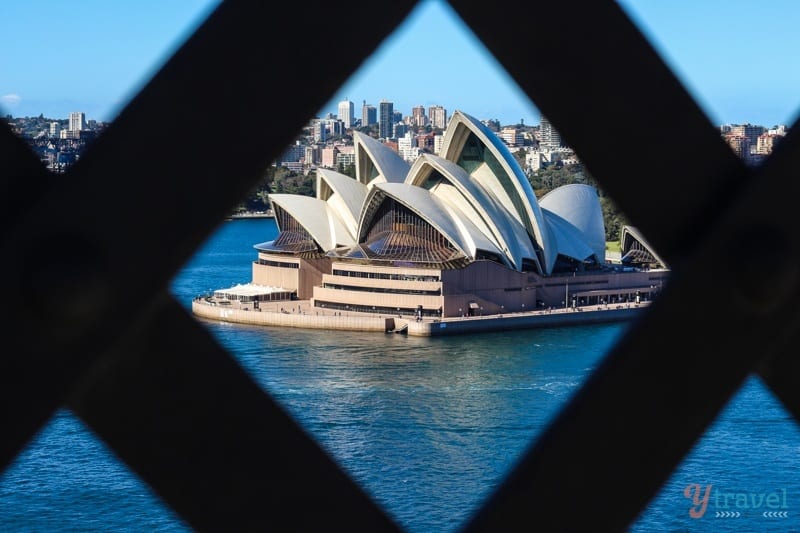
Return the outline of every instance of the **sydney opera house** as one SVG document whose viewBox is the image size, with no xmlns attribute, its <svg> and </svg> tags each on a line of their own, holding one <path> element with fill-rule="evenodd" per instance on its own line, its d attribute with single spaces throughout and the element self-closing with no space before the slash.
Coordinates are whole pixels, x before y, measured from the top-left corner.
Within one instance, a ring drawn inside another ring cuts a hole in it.
<svg viewBox="0 0 800 533">
<path fill-rule="evenodd" d="M 270 195 L 279 233 L 274 240 L 255 245 L 258 256 L 254 263 L 248 300 L 305 299 L 311 309 L 443 318 L 461 316 L 491 315 L 550 308 L 630 302 L 651 298 L 666 278 L 667 270 L 634 228 L 626 229 L 624 257 L 635 258 L 635 263 L 606 263 L 604 220 L 596 189 L 579 183 L 560 187 L 537 199 L 525 174 L 502 141 L 480 121 L 457 110 L 446 129 L 440 155 L 423 154 L 411 165 L 376 139 L 355 132 L 356 179 L 327 169 L 318 169 L 316 197 L 284 194 Z"/>
</svg>

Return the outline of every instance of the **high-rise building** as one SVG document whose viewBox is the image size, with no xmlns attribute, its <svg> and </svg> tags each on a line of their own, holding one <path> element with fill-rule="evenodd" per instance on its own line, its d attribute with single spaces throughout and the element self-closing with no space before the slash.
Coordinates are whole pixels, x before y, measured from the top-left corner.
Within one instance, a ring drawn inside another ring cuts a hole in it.
<svg viewBox="0 0 800 533">
<path fill-rule="evenodd" d="M 330 133 L 334 136 L 340 136 L 345 134 L 346 127 L 343 121 L 338 119 L 328 120 L 328 126 Z"/>
<path fill-rule="evenodd" d="M 304 162 L 306 166 L 316 165 L 319 161 L 319 148 L 316 146 L 309 146 L 311 145 L 305 147 Z"/>
<path fill-rule="evenodd" d="M 289 146 L 280 157 L 278 161 L 285 162 L 297 162 L 304 158 L 305 154 L 305 145 L 301 145 L 301 141 L 297 140 L 294 144 Z"/>
<path fill-rule="evenodd" d="M 335 158 L 336 168 L 342 167 L 343 168 L 351 165 L 355 165 L 355 154 L 353 145 L 348 145 L 346 146 L 339 146 L 338 151 Z"/>
<path fill-rule="evenodd" d="M 377 117 L 377 111 L 375 107 L 371 105 L 366 104 L 365 100 L 362 106 L 362 127 L 369 126 L 378 122 Z"/>
<path fill-rule="evenodd" d="M 339 152 L 339 147 L 333 146 L 331 147 L 326 147 L 322 148 L 321 153 L 321 166 L 328 168 L 335 168 L 336 164 L 336 158 Z"/>
<path fill-rule="evenodd" d="M 774 135 L 785 136 L 788 132 L 787 126 L 785 125 L 777 125 L 769 129 L 767 133 Z"/>
<path fill-rule="evenodd" d="M 734 133 L 729 133 L 724 138 L 736 155 L 743 159 L 747 158 L 750 154 L 750 142 L 748 137 Z"/>
<path fill-rule="evenodd" d="M 730 134 L 737 136 L 742 136 L 747 138 L 750 146 L 756 146 L 758 139 L 758 137 L 767 130 L 763 126 L 747 123 L 743 124 L 732 125 L 730 129 Z"/>
<path fill-rule="evenodd" d="M 428 116 L 430 124 L 435 128 L 445 129 L 447 125 L 447 113 L 446 109 L 442 106 L 439 105 L 429 106 L 428 112 Z"/>
<path fill-rule="evenodd" d="M 393 127 L 393 133 L 392 137 L 398 139 L 404 136 L 408 130 L 408 126 L 402 122 L 396 122 Z"/>
<path fill-rule="evenodd" d="M 541 137 L 540 142 L 540 147 L 547 149 L 555 149 L 561 147 L 562 144 L 560 135 L 545 116 L 541 116 L 540 129 L 540 133 Z"/>
<path fill-rule="evenodd" d="M 392 137 L 392 129 L 394 122 L 394 117 L 393 102 L 382 100 L 379 104 L 379 137 L 386 139 Z"/>
<path fill-rule="evenodd" d="M 398 137 L 398 153 L 406 162 L 413 163 L 419 156 L 421 151 L 417 144 L 416 140 L 412 132 L 408 131 L 401 137 Z"/>
<path fill-rule="evenodd" d="M 501 130 L 499 136 L 507 145 L 512 147 L 521 146 L 524 144 L 524 137 L 522 133 L 518 128 L 514 127 L 506 127 Z"/>
<path fill-rule="evenodd" d="M 782 135 L 767 133 L 763 133 L 758 137 L 755 152 L 758 154 L 766 155 L 770 154 L 773 150 L 776 143 L 783 137 Z"/>
<path fill-rule="evenodd" d="M 338 103 L 338 117 L 344 124 L 345 128 L 349 128 L 352 127 L 355 118 L 354 109 L 354 103 L 346 99 Z"/>
<path fill-rule="evenodd" d="M 85 113 L 81 112 L 71 112 L 69 116 L 69 131 L 81 131 L 86 129 L 86 124 Z"/>
<path fill-rule="evenodd" d="M 444 136 L 440 134 L 438 134 L 434 136 L 434 141 L 433 150 L 434 154 L 435 154 L 439 155 L 443 144 Z"/>
<path fill-rule="evenodd" d="M 424 127 L 427 123 L 427 119 L 423 105 L 419 105 L 412 108 L 412 112 L 411 121 L 413 126 L 420 127 Z"/>
<path fill-rule="evenodd" d="M 58 138 L 60 134 L 61 130 L 61 126 L 59 122 L 50 122 L 49 131 L 50 137 L 53 137 Z"/>
<path fill-rule="evenodd" d="M 434 144 L 434 140 L 435 134 L 432 132 L 417 135 L 416 140 L 417 146 L 422 150 L 429 152 L 433 152 Z"/>
<path fill-rule="evenodd" d="M 327 139 L 327 133 L 326 122 L 322 120 L 315 120 L 313 128 L 313 132 L 315 142 L 325 142 Z"/>
</svg>

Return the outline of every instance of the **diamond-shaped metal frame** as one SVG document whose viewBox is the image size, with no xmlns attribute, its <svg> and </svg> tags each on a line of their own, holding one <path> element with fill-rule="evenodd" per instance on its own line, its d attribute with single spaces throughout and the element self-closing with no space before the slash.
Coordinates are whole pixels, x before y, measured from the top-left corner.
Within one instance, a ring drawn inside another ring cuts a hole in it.
<svg viewBox="0 0 800 533">
<path fill-rule="evenodd" d="M 274 30 L 298 15 L 294 4 L 225 0 L 142 90 L 66 176 L 51 176 L 9 127 L 0 127 L 0 182 L 6 202 L 0 219 L 1 273 L 7 284 L 0 326 L 5 345 L 0 360 L 0 466 L 5 469 L 59 406 L 68 406 L 191 526 L 199 530 L 320 530 L 340 526 L 352 531 L 395 531 L 399 528 L 168 293 L 169 280 L 306 123 L 412 9 L 416 2 L 314 2 L 303 10 L 303 39 L 292 39 L 291 54 Z M 799 368 L 792 347 L 798 336 L 796 306 L 800 241 L 792 227 L 800 144 L 796 125 L 759 170 L 748 169 L 737 159 L 690 96 L 615 2 L 453 2 L 452 6 L 574 148 L 593 175 L 674 268 L 669 287 L 625 335 L 482 508 L 464 525 L 466 531 L 500 531 L 524 529 L 613 531 L 628 528 L 748 376 L 757 372 L 796 419 L 800 415 Z M 330 20 L 353 20 L 368 12 L 370 23 L 337 35 L 335 60 L 318 61 L 319 51 L 328 49 Z M 207 130 L 209 102 L 228 127 L 226 135 L 190 135 Z M 597 135 L 627 142 L 624 166 Z M 109 187 L 121 190 L 119 203 L 104 202 Z M 540 21 L 568 21 L 567 25 L 531 22 L 529 11 Z M 667 149 L 681 138 L 682 151 Z"/>
</svg>

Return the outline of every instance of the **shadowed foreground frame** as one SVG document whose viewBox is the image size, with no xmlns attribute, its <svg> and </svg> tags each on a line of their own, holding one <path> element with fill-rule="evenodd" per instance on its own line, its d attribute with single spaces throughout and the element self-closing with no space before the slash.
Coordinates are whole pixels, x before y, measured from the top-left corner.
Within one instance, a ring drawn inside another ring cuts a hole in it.
<svg viewBox="0 0 800 533">
<path fill-rule="evenodd" d="M 5 348 L 0 359 L 1 464 L 5 469 L 59 406 L 70 407 L 193 528 L 200 530 L 320 530 L 340 526 L 352 531 L 390 531 L 400 529 L 167 292 L 168 282 L 315 113 L 410 12 L 415 1 L 382 3 L 381 14 L 354 34 L 338 35 L 336 61 L 315 61 L 314 83 L 275 83 L 271 73 L 298 80 L 327 43 L 329 20 L 351 20 L 376 9 L 374 2 L 313 3 L 303 16 L 304 36 L 288 55 L 264 37 L 265 23 L 295 16 L 294 5 L 225 0 L 142 90 L 64 178 L 55 179 L 7 126 L 0 127 L 0 184 L 7 204 L 0 218 L 1 273 L 11 284 L 0 323 Z M 674 269 L 669 286 L 620 341 L 489 500 L 463 528 L 468 531 L 530 530 L 623 530 L 631 524 L 750 374 L 758 373 L 796 419 L 800 414 L 799 369 L 791 348 L 798 338 L 798 272 L 800 238 L 791 225 L 800 154 L 796 125 L 761 168 L 746 169 L 642 35 L 615 2 L 503 2 L 490 5 L 454 0 L 452 6 L 568 141 L 595 178 Z M 182 135 L 205 128 L 208 101 L 236 127 L 228 138 Z M 628 139 L 629 164 L 621 166 L 594 134 L 599 123 L 608 136 Z M 543 20 L 570 20 L 570 32 L 545 23 L 532 32 L 525 18 L 508 15 L 530 9 Z M 103 203 L 110 177 L 127 187 L 120 204 Z M 693 186 L 654 196 L 649 191 L 678 177 Z M 535 58 L 558 54 L 571 68 L 557 71 Z M 677 136 L 686 140 L 684 153 L 661 149 Z M 142 155 L 134 160 L 122 159 L 130 150 Z M 715 301 L 714 314 L 708 313 L 704 301 Z M 742 241 L 754 247 L 742 254 Z"/>
</svg>

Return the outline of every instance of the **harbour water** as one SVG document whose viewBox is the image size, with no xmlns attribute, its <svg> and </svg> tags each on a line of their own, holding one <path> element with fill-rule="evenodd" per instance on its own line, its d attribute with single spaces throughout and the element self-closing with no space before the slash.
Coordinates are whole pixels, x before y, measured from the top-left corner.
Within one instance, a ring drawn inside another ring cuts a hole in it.
<svg viewBox="0 0 800 533">
<path fill-rule="evenodd" d="M 432 338 L 395 335 L 270 328 L 227 323 L 202 322 L 263 387 L 281 403 L 407 532 L 455 532 L 502 480 L 504 475 L 624 332 L 625 323 Z M 633 526 L 631 531 L 800 531 L 800 432 L 792 418 L 757 380 L 751 378 Z M 0 531 L 188 531 L 187 527 L 90 432 L 70 412 L 60 411 L 0 478 Z M 274 219 L 227 221 L 175 278 L 171 291 L 188 310 L 193 295 L 249 281 L 254 245 L 275 235 Z"/>
</svg>

